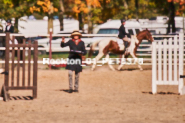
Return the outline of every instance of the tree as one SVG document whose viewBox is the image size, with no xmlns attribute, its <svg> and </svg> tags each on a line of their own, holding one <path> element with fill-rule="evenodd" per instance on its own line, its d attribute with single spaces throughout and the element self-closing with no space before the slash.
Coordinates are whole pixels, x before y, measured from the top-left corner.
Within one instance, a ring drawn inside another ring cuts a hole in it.
<svg viewBox="0 0 185 123">
<path fill-rule="evenodd" d="M 176 32 L 175 23 L 175 8 L 174 1 L 172 0 L 168 0 L 169 4 L 169 19 L 168 23 L 167 34 L 171 32 L 170 29 L 171 24 L 172 26 L 172 32 L 175 33 Z"/>
<path fill-rule="evenodd" d="M 53 6 L 58 4 L 56 4 L 56 3 L 60 2 L 56 0 L 55 1 L 47 0 L 37 0 L 36 4 L 34 6 L 30 7 L 30 10 L 33 14 L 33 12 L 37 12 L 41 14 L 41 13 L 47 15 L 48 17 L 48 32 L 49 34 L 51 28 L 53 31 L 53 17 L 56 11 L 57 12 L 58 12 L 58 8 Z M 55 2 L 55 5 L 54 3 Z"/>
<path fill-rule="evenodd" d="M 99 16 L 101 12 L 101 5 L 99 0 L 76 0 L 74 1 L 73 12 L 77 13 L 76 14 L 76 18 L 77 17 L 80 23 L 80 29 L 82 29 L 83 25 L 84 22 L 88 24 L 88 33 L 93 33 L 93 23 L 100 21 Z M 83 17 L 83 21 L 82 19 Z"/>
<path fill-rule="evenodd" d="M 59 6 L 60 4 L 59 8 L 59 12 L 58 16 L 59 14 L 60 27 L 60 31 L 63 31 L 64 29 L 63 22 L 63 18 L 65 10 L 64 7 L 63 0 L 59 0 Z"/>
<path fill-rule="evenodd" d="M 185 0 L 161 0 L 163 1 L 156 0 L 152 0 L 153 3 L 154 1 L 155 6 L 155 10 L 156 10 L 158 14 L 163 15 L 168 15 L 169 19 L 167 23 L 168 23 L 167 34 L 171 32 L 171 31 L 170 31 L 172 27 L 172 30 L 173 33 L 176 32 L 175 23 L 175 17 L 176 15 L 181 16 L 182 16 L 185 11 Z"/>
<path fill-rule="evenodd" d="M 34 4 L 35 0 L 30 1 L 32 0 L 0 0 L 0 7 L 1 9 L 0 14 L 0 18 L 3 19 L 7 20 L 8 19 L 15 18 L 14 28 L 14 32 L 16 32 L 17 34 L 18 30 L 18 22 L 19 18 L 23 16 L 31 14 L 30 13 L 29 8 Z"/>
</svg>

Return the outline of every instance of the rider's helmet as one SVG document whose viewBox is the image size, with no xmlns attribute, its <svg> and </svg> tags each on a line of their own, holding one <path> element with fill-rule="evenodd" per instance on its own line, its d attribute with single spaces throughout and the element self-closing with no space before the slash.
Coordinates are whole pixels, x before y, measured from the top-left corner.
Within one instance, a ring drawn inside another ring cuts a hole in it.
<svg viewBox="0 0 185 123">
<path fill-rule="evenodd" d="M 125 19 L 121 19 L 121 23 L 126 22 L 126 20 Z"/>
<path fill-rule="evenodd" d="M 5 22 L 10 23 L 11 23 L 11 19 L 9 19 Z"/>
</svg>

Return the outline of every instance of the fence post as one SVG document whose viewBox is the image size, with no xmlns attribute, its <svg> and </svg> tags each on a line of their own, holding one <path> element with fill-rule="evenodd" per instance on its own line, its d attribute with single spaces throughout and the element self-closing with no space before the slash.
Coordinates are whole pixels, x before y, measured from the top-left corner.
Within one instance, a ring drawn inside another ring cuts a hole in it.
<svg viewBox="0 0 185 123">
<path fill-rule="evenodd" d="M 183 75 L 183 59 L 184 55 L 183 57 L 184 51 L 184 34 L 183 33 L 179 33 L 179 75 Z M 180 78 L 179 76 L 179 88 L 178 89 L 180 94 L 182 95 L 183 93 L 183 86 L 184 86 L 183 82 L 183 78 Z"/>
<path fill-rule="evenodd" d="M 155 94 L 157 93 L 157 89 L 156 78 L 156 73 L 157 75 L 156 70 L 156 42 L 152 42 L 152 93 Z"/>
<path fill-rule="evenodd" d="M 37 66 L 38 62 L 37 64 L 38 58 L 38 43 L 36 40 L 34 43 L 34 61 L 33 72 L 34 70 L 33 75 L 33 99 L 36 98 L 37 98 Z"/>
<path fill-rule="evenodd" d="M 49 53 L 49 69 L 51 69 L 51 64 L 50 63 L 52 56 L 52 50 L 51 45 L 52 47 L 52 41 L 51 43 L 52 39 L 52 28 L 50 28 L 50 38 L 49 42 L 50 46 Z"/>
<path fill-rule="evenodd" d="M 5 54 L 6 52 L 5 57 L 5 72 L 9 72 L 9 45 L 10 37 L 10 33 L 8 33 L 10 32 L 6 33 L 6 45 L 5 43 L 6 47 Z M 8 85 L 9 79 L 8 75 L 5 74 L 5 84 L 6 88 Z"/>
<path fill-rule="evenodd" d="M 167 50 L 168 46 L 167 43 L 167 39 L 164 39 L 163 44 L 163 84 L 167 84 Z"/>
<path fill-rule="evenodd" d="M 157 58 L 158 63 L 157 67 L 158 65 L 158 82 L 162 84 L 162 47 L 163 49 L 162 45 L 163 47 L 162 42 L 163 41 L 159 41 L 158 44 L 158 55 L 157 53 L 158 59 Z"/>
</svg>

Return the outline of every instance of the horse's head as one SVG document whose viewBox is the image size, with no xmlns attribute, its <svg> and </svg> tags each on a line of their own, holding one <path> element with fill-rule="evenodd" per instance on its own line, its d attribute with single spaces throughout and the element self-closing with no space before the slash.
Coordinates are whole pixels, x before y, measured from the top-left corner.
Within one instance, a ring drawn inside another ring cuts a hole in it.
<svg viewBox="0 0 185 123">
<path fill-rule="evenodd" d="M 137 37 L 139 38 L 137 39 L 145 40 L 149 40 L 147 41 L 153 42 L 154 40 L 149 30 L 146 28 L 146 30 L 144 30 L 139 33 L 138 33 Z"/>
<path fill-rule="evenodd" d="M 147 31 L 146 36 L 146 40 L 150 41 L 151 42 L 155 41 L 154 40 L 154 39 L 151 34 L 149 30 L 146 28 L 146 33 Z"/>
</svg>

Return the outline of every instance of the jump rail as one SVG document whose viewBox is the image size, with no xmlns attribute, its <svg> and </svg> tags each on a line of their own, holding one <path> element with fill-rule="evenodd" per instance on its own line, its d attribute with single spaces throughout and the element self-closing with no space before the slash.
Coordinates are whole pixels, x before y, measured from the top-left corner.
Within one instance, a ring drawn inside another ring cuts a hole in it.
<svg viewBox="0 0 185 123">
<path fill-rule="evenodd" d="M 119 35 L 115 34 L 82 34 L 82 36 L 87 37 L 101 37 L 99 36 L 106 37 L 116 37 Z M 49 34 L 36 34 L 38 35 L 33 34 L 29 34 L 29 35 L 12 33 L 12 34 L 9 35 L 12 36 L 16 36 L 14 37 L 18 36 L 31 37 L 35 37 L 39 36 L 48 37 L 51 35 Z M 58 37 L 67 36 L 65 37 L 70 36 L 72 35 L 68 34 L 52 34 L 52 37 Z M 174 37 L 174 35 L 153 35 L 153 37 L 165 37 L 163 38 L 168 37 Z M 6 36 L 6 34 L 0 34 L 0 36 Z"/>
</svg>

